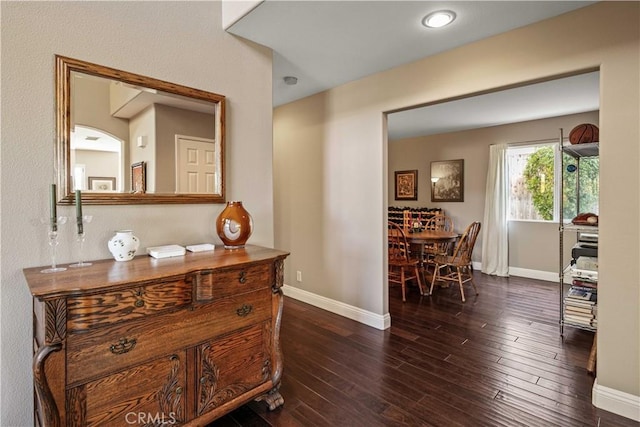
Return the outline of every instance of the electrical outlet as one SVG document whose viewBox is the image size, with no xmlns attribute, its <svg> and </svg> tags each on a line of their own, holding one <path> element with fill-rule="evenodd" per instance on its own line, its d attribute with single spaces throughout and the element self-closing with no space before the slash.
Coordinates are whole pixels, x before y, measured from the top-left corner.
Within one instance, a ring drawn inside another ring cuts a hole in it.
<svg viewBox="0 0 640 427">
<path fill-rule="evenodd" d="M 302 273 L 301 271 L 297 271 L 296 274 L 296 278 L 297 282 L 302 282 Z"/>
</svg>

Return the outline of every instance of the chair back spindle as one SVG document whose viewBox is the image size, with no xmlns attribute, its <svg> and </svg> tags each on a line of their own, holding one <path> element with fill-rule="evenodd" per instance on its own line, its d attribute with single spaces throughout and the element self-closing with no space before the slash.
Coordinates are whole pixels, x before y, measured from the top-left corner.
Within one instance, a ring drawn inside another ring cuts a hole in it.
<svg viewBox="0 0 640 427">
<path fill-rule="evenodd" d="M 450 253 L 452 242 L 446 241 L 447 242 L 431 243 L 425 244 L 424 252 L 425 256 L 425 262 L 431 266 L 433 263 L 433 257 L 437 255 L 445 255 Z M 451 218 L 444 215 L 439 214 L 432 217 L 426 224 L 426 230 L 443 231 L 448 231 L 453 232 L 454 230 L 453 220 Z"/>
<path fill-rule="evenodd" d="M 417 281 L 420 293 L 424 295 L 424 292 L 418 268 L 419 260 L 411 257 L 410 248 L 406 236 L 402 227 L 390 221 L 388 223 L 388 258 L 389 270 L 388 274 L 390 282 L 401 284 L 403 302 L 406 301 L 406 282 L 413 279 Z"/>
<path fill-rule="evenodd" d="M 457 243 L 452 256 L 442 255 L 437 255 L 434 259 L 435 269 L 430 288 L 430 292 L 433 292 L 433 288 L 436 281 L 447 281 L 458 282 L 462 301 L 465 302 L 465 298 L 463 284 L 467 282 L 471 283 L 477 296 L 478 294 L 477 288 L 473 280 L 472 258 L 472 254 L 481 225 L 480 222 L 473 222 L 467 228 Z M 446 273 L 442 272 L 446 269 Z"/>
</svg>

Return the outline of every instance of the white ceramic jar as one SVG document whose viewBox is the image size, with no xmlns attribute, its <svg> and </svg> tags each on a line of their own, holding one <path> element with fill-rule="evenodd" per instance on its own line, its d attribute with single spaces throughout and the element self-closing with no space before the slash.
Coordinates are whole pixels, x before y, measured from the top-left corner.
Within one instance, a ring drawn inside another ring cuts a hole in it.
<svg viewBox="0 0 640 427">
<path fill-rule="evenodd" d="M 116 261 L 128 261 L 134 258 L 136 252 L 140 245 L 139 239 L 133 235 L 133 230 L 118 230 L 114 236 L 109 240 L 108 245 L 109 250 Z"/>
</svg>

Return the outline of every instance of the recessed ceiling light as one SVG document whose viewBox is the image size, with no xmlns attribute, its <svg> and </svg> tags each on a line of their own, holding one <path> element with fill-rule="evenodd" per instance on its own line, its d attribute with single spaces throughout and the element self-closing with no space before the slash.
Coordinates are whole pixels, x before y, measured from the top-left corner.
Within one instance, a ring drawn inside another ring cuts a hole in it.
<svg viewBox="0 0 640 427">
<path fill-rule="evenodd" d="M 432 12 L 424 17 L 422 21 L 423 25 L 429 28 L 438 28 L 443 27 L 449 24 L 455 20 L 456 15 L 453 11 L 447 10 L 442 10 L 440 11 Z"/>
</svg>

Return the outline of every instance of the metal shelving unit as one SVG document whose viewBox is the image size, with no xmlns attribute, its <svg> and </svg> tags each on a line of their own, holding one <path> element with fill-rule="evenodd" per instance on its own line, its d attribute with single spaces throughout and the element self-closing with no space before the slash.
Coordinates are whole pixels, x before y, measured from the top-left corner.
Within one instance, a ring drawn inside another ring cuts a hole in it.
<svg viewBox="0 0 640 427">
<path fill-rule="evenodd" d="M 565 284 L 564 280 L 567 274 L 571 274 L 571 265 L 564 260 L 564 239 L 566 233 L 576 233 L 577 236 L 581 233 L 598 234 L 598 226 L 576 225 L 571 223 L 565 224 L 563 217 L 563 208 L 564 182 L 562 175 L 565 169 L 564 158 L 563 153 L 570 154 L 576 161 L 576 196 L 577 212 L 580 213 L 580 159 L 588 157 L 595 157 L 599 155 L 599 142 L 570 145 L 564 145 L 563 129 L 560 129 L 560 149 L 561 153 L 560 157 L 561 167 L 559 209 L 560 207 L 559 224 L 559 296 L 560 322 L 560 333 L 563 337 L 565 326 L 593 331 L 597 331 L 597 328 L 571 322 L 565 320 L 565 298 L 571 285 Z M 595 283 L 597 288 L 597 280 L 592 283 Z"/>
</svg>

